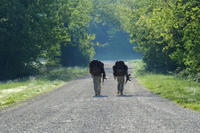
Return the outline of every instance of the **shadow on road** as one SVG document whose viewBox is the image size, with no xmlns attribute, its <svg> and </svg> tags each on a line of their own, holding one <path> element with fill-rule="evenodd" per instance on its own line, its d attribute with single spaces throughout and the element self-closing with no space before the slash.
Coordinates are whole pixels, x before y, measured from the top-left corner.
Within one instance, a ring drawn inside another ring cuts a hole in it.
<svg viewBox="0 0 200 133">
<path fill-rule="evenodd" d="M 109 96 L 99 95 L 101 96 L 92 96 L 95 98 L 104 98 Z"/>
<path fill-rule="evenodd" d="M 117 97 L 134 97 L 134 95 L 117 95 Z"/>
<path fill-rule="evenodd" d="M 156 94 L 149 92 L 143 91 L 145 92 L 136 92 L 133 94 L 132 94 L 127 95 L 129 94 L 125 95 L 127 94 L 121 95 L 117 95 L 117 97 L 151 97 L 160 98 L 160 96 Z"/>
</svg>

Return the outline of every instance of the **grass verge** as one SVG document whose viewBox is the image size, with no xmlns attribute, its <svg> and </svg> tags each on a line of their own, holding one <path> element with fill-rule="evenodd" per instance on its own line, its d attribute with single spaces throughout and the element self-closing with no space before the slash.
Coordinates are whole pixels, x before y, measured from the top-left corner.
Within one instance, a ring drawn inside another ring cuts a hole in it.
<svg viewBox="0 0 200 133">
<path fill-rule="evenodd" d="M 70 68 L 61 68 L 52 70 L 49 72 L 39 76 L 26 78 L 27 79 L 20 79 L 13 81 L 9 81 L 0 83 L 0 110 L 3 108 L 15 103 L 20 102 L 18 101 L 23 101 L 27 99 L 45 92 L 48 92 L 55 89 L 60 87 L 66 83 L 68 81 L 81 76 L 89 74 L 88 73 L 88 69 L 79 67 L 72 67 Z"/>
<path fill-rule="evenodd" d="M 134 74 L 140 83 L 153 92 L 160 95 L 181 105 L 187 108 L 194 109 L 192 110 L 200 111 L 200 83 L 177 78 L 175 75 L 168 75 L 151 73 L 145 72 L 144 67 L 145 69 L 145 64 L 140 60 L 130 62 L 133 64 L 134 70 Z"/>
</svg>

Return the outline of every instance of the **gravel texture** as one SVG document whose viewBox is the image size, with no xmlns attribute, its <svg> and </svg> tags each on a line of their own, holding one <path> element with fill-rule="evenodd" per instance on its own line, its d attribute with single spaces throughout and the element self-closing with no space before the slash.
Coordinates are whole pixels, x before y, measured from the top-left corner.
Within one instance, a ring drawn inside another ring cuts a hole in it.
<svg viewBox="0 0 200 133">
<path fill-rule="evenodd" d="M 105 66 L 108 78 L 102 86 L 102 96 L 98 97 L 94 97 L 94 93 L 92 81 L 90 76 L 71 81 L 62 87 L 54 91 L 37 97 L 22 103 L 18 106 L 5 109 L 0 112 L 0 133 L 74 133 L 200 133 L 200 117 L 199 113 L 179 106 L 150 92 L 139 84 L 135 78 L 125 86 L 125 96 L 117 96 L 117 84 L 112 75 L 112 70 L 111 68 L 114 62 L 105 62 Z M 128 71 L 132 71 L 131 67 Z"/>
</svg>

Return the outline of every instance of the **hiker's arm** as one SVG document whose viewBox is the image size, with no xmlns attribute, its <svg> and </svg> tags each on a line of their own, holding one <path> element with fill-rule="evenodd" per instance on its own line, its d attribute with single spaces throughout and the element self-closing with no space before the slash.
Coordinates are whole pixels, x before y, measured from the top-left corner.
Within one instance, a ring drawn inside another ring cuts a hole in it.
<svg viewBox="0 0 200 133">
<path fill-rule="evenodd" d="M 106 79 L 106 76 L 104 68 L 102 70 L 103 75 L 103 79 Z"/>
<path fill-rule="evenodd" d="M 113 71 L 113 75 L 114 79 L 116 79 L 115 66 L 112 67 Z"/>
<path fill-rule="evenodd" d="M 128 67 L 126 65 L 126 76 L 125 74 L 126 78 L 126 84 L 128 81 L 132 81 L 130 80 L 131 76 L 130 78 L 131 74 L 128 74 Z"/>
<path fill-rule="evenodd" d="M 89 64 L 89 73 L 91 73 L 91 64 Z"/>
</svg>

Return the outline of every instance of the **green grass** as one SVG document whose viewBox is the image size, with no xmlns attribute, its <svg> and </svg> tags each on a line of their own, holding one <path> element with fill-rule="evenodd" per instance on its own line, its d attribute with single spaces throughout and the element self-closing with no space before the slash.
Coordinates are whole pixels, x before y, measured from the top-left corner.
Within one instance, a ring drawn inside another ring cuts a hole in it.
<svg viewBox="0 0 200 133">
<path fill-rule="evenodd" d="M 145 64 L 141 61 L 137 60 L 139 61 L 132 61 L 133 67 L 135 68 L 134 70 L 134 74 L 137 78 L 139 82 L 147 88 L 151 90 L 151 91 L 177 103 L 187 108 L 194 109 L 192 110 L 200 111 L 200 83 L 195 82 L 177 78 L 175 75 L 168 75 L 151 73 L 145 72 L 144 68 Z"/>
<path fill-rule="evenodd" d="M 49 72 L 39 76 L 26 78 L 27 79 L 20 79 L 13 81 L 9 81 L 0 83 L 0 109 L 1 109 L 15 103 L 17 103 L 21 101 L 23 101 L 34 96 L 36 96 L 42 93 L 48 92 L 60 87 L 66 83 L 68 81 L 81 76 L 89 74 L 88 73 L 88 69 L 84 68 L 76 67 L 72 68 L 61 68 L 52 70 Z"/>
</svg>

